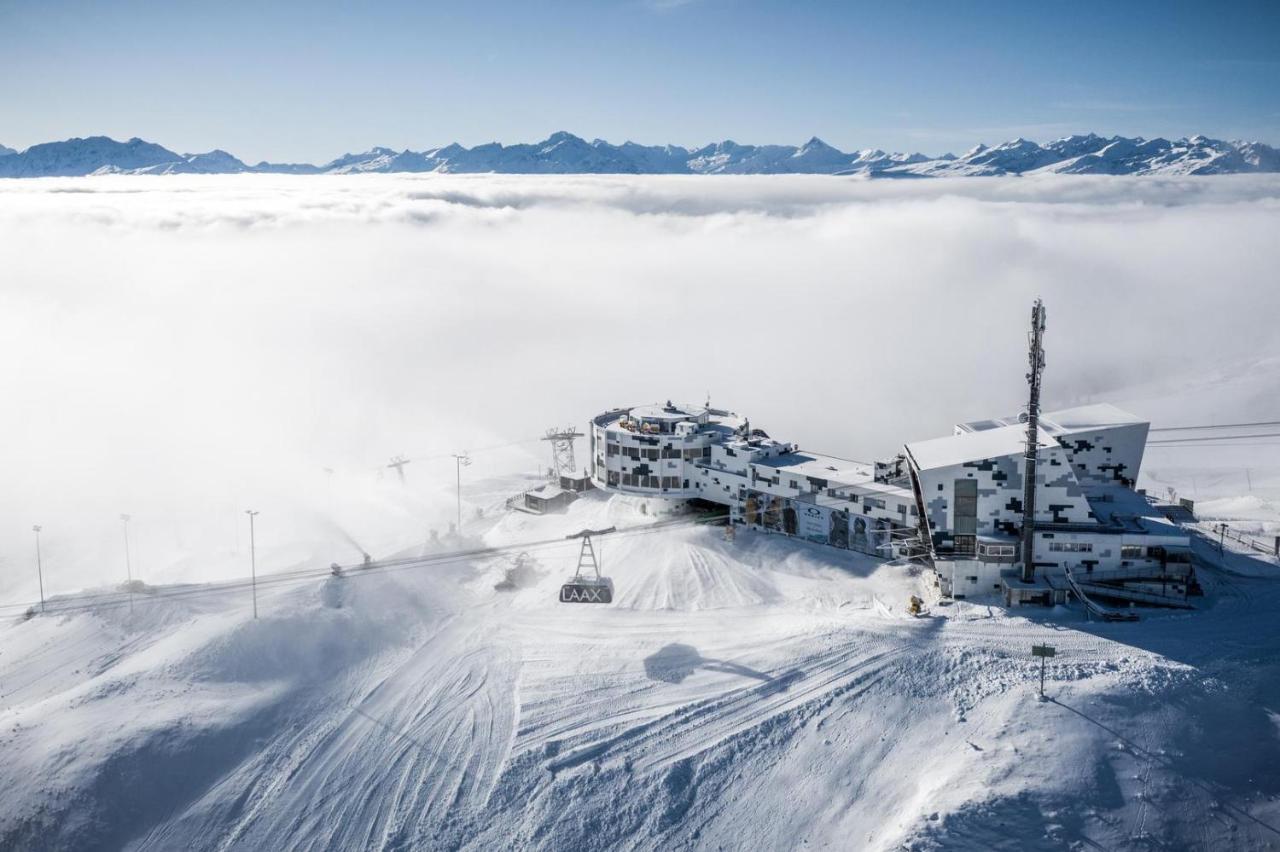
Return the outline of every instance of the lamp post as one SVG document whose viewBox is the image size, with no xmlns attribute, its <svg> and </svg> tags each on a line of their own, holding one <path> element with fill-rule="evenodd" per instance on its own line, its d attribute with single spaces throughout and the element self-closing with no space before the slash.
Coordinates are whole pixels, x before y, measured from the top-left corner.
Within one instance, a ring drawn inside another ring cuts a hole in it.
<svg viewBox="0 0 1280 852">
<path fill-rule="evenodd" d="M 457 523 L 456 530 L 459 537 L 461 537 L 461 514 L 460 485 L 461 467 L 471 465 L 471 460 L 466 452 L 462 454 L 453 454 L 456 464 L 456 490 L 457 512 Z"/>
<path fill-rule="evenodd" d="M 244 510 L 249 517 L 250 523 L 251 567 L 251 580 L 253 607 L 253 618 L 257 619 L 258 615 L 256 601 L 256 552 L 255 529 L 254 519 L 260 512 L 253 510 Z"/>
<path fill-rule="evenodd" d="M 41 612 L 45 612 L 45 604 L 43 591 L 42 568 L 42 562 L 40 542 L 40 534 L 42 527 L 38 525 L 33 525 L 32 529 L 35 534 L 38 575 Z"/>
<path fill-rule="evenodd" d="M 128 598 L 129 602 L 130 614 L 133 615 L 133 592 L 131 568 L 131 561 L 129 535 L 129 522 L 132 516 L 128 514 L 122 514 L 119 516 L 123 526 L 126 562 Z"/>
</svg>

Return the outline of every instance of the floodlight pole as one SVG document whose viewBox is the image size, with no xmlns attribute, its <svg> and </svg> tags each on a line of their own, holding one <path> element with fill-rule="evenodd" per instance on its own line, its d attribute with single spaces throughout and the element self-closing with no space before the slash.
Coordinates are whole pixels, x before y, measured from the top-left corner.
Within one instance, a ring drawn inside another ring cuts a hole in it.
<svg viewBox="0 0 1280 852">
<path fill-rule="evenodd" d="M 133 603 L 133 592 L 131 568 L 131 561 L 129 535 L 129 522 L 132 516 L 128 514 L 121 514 L 120 516 L 123 526 L 126 561 L 127 579 L 127 584 L 130 613 L 132 616 L 134 610 Z"/>
<path fill-rule="evenodd" d="M 256 621 L 258 615 L 256 600 L 256 552 L 255 529 L 254 519 L 260 512 L 253 510 L 244 510 L 249 517 L 250 523 L 251 555 L 251 580 L 253 607 L 253 617 Z"/>
<path fill-rule="evenodd" d="M 32 527 L 35 534 L 38 575 L 41 612 L 45 613 L 45 603 L 43 590 L 42 567 L 42 562 L 40 542 L 40 534 L 42 527 L 37 524 Z"/>
<path fill-rule="evenodd" d="M 461 471 L 461 466 L 470 466 L 471 462 L 468 454 L 464 452 L 463 454 L 453 454 L 456 465 L 456 491 L 457 519 L 456 532 L 461 537 L 462 520 L 460 495 Z"/>
</svg>

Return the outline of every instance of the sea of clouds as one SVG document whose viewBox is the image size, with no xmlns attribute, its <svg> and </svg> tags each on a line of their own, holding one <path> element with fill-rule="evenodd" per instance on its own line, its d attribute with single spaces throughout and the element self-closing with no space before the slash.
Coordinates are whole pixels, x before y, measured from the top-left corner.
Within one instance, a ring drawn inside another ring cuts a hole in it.
<svg viewBox="0 0 1280 852">
<path fill-rule="evenodd" d="M 1211 178 L 1030 178 L 879 181 L 825 177 L 241 176 L 0 180 L 0 559 L 0 599 L 34 598 L 32 523 L 41 523 L 52 592 L 116 581 L 125 570 L 120 513 L 130 512 L 138 574 L 153 582 L 244 573 L 244 507 L 260 509 L 263 570 L 354 556 L 341 531 L 384 551 L 446 526 L 453 513 L 454 450 L 474 449 L 468 512 L 499 499 L 481 484 L 492 477 L 533 472 L 548 454 L 536 439 L 552 424 L 580 424 L 604 408 L 670 398 L 732 407 L 772 434 L 812 449 L 864 460 L 892 453 L 904 441 L 944 435 L 957 420 L 1017 412 L 1024 398 L 1025 332 L 1032 298 L 1048 303 L 1046 398 L 1051 406 L 1107 399 L 1165 423 L 1275 419 L 1280 341 L 1280 179 L 1270 175 Z M 382 467 L 396 453 L 411 457 L 406 488 Z M 1236 393 L 1214 391 L 1244 378 Z"/>
</svg>

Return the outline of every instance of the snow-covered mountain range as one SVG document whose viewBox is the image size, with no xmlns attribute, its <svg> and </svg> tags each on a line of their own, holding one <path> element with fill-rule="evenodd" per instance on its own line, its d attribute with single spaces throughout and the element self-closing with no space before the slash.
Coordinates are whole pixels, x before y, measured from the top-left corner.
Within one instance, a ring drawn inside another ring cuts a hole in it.
<svg viewBox="0 0 1280 852">
<path fill-rule="evenodd" d="M 79 138 L 35 145 L 21 152 L 0 146 L 0 177 L 76 176 L 115 173 L 142 174 L 225 174 L 250 172 L 304 174 L 419 172 L 538 174 L 822 174 L 907 177 L 1019 175 L 1040 172 L 1119 175 L 1176 174 L 1199 175 L 1280 171 L 1280 149 L 1258 142 L 1227 141 L 1198 136 L 1176 140 L 1074 135 L 1043 144 L 1020 138 L 992 147 L 979 144 L 961 156 L 890 153 L 874 148 L 845 153 L 814 137 L 802 145 L 743 145 L 728 140 L 693 149 L 676 146 L 614 145 L 599 139 L 590 142 L 562 130 L 540 142 L 508 145 L 491 143 L 468 148 L 455 144 L 419 152 L 376 147 L 362 153 L 347 154 L 323 165 L 261 163 L 251 166 L 222 150 L 183 155 L 136 137 L 121 143 L 106 137 Z"/>
</svg>

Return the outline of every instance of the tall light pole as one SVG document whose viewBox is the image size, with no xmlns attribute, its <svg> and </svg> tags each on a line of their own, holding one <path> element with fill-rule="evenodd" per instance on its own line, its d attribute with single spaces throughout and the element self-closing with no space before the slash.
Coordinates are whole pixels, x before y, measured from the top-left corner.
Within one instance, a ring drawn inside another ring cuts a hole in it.
<svg viewBox="0 0 1280 852">
<path fill-rule="evenodd" d="M 130 542 L 129 541 L 129 522 L 132 516 L 128 514 L 121 514 L 120 518 L 123 524 L 127 577 L 127 584 L 130 612 L 131 616 L 133 612 L 133 591 L 131 569 Z"/>
<path fill-rule="evenodd" d="M 260 512 L 253 510 L 244 510 L 249 517 L 250 523 L 251 565 L 251 577 L 253 608 L 253 618 L 257 620 L 256 589 L 256 553 L 255 530 L 254 519 Z"/>
<path fill-rule="evenodd" d="M 33 525 L 32 529 L 35 534 L 38 573 L 40 597 L 41 613 L 45 612 L 45 604 L 43 591 L 42 568 L 42 561 L 40 543 L 40 534 L 42 527 L 38 525 Z"/>
<path fill-rule="evenodd" d="M 460 485 L 461 467 L 471 465 L 471 460 L 466 452 L 462 454 L 453 454 L 456 464 L 456 490 L 457 512 L 457 522 L 456 531 L 459 537 L 461 536 L 461 512 Z"/>
</svg>

